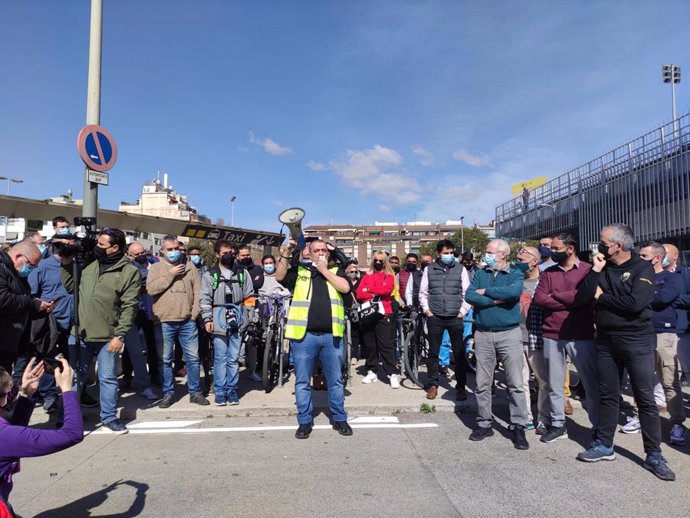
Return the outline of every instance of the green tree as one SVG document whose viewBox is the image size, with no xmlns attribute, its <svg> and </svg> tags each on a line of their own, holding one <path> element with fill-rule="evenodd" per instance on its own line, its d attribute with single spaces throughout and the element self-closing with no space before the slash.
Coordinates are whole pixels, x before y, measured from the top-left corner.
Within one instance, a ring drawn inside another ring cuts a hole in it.
<svg viewBox="0 0 690 518">
<path fill-rule="evenodd" d="M 456 250 L 459 254 L 462 250 L 462 245 L 464 242 L 464 251 L 469 251 L 473 253 L 476 258 L 482 254 L 490 240 L 486 233 L 485 233 L 476 226 L 472 227 L 466 227 L 463 232 L 458 231 L 448 238 L 455 244 Z M 420 246 L 420 253 L 433 255 L 431 256 L 436 258 L 436 245 L 438 241 L 431 241 Z M 445 238 L 439 236 L 439 240 Z"/>
</svg>

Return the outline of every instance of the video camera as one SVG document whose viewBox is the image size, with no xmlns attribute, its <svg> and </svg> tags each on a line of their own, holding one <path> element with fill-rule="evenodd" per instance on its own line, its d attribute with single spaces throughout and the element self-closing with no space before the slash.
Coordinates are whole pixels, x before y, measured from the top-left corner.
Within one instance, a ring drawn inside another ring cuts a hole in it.
<svg viewBox="0 0 690 518">
<path fill-rule="evenodd" d="M 92 217 L 74 217 L 74 227 L 83 227 L 83 230 L 79 230 L 73 234 L 74 244 L 76 251 L 75 259 L 78 263 L 87 264 L 95 260 L 94 250 L 97 243 L 98 235 L 96 228 L 96 218 Z"/>
</svg>

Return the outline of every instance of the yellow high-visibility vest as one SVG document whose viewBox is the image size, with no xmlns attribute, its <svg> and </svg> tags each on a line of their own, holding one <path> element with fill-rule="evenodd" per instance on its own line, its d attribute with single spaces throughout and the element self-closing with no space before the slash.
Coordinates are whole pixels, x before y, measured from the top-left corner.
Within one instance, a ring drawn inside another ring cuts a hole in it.
<svg viewBox="0 0 690 518">
<path fill-rule="evenodd" d="M 309 310 L 311 299 L 311 270 L 298 265 L 297 278 L 293 295 L 288 314 L 288 318 L 285 330 L 285 337 L 291 340 L 302 340 L 306 334 Z M 331 309 L 332 333 L 334 337 L 343 337 L 345 329 L 345 321 L 344 308 L 341 294 L 334 288 L 330 282 L 327 282 L 329 296 Z M 339 268 L 335 267 L 328 270 L 336 274 Z"/>
</svg>

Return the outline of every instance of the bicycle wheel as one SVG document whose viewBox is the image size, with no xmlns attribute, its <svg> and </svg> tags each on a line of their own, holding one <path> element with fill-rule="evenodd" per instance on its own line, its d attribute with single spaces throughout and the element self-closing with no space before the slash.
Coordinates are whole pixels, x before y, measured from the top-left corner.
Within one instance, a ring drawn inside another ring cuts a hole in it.
<svg viewBox="0 0 690 518">
<path fill-rule="evenodd" d="M 468 367 L 468 373 L 472 374 L 476 374 L 476 357 L 474 347 L 474 338 L 471 334 L 470 336 L 466 337 L 464 341 L 465 351 Z"/>
<path fill-rule="evenodd" d="M 403 345 L 403 356 L 407 377 L 419 387 L 424 388 L 420 380 L 419 373 L 420 357 L 418 349 L 419 349 L 419 342 L 415 343 L 414 336 L 414 329 L 406 335 Z"/>
<path fill-rule="evenodd" d="M 351 372 L 351 323 L 349 319 L 346 319 L 346 327 L 344 336 L 341 342 L 343 348 L 343 358 L 342 373 L 344 386 L 350 385 L 352 377 Z"/>
<path fill-rule="evenodd" d="M 262 382 L 266 393 L 270 393 L 278 382 L 280 371 L 280 355 L 282 354 L 280 336 L 271 326 L 267 332 L 266 343 L 264 349 L 263 361 Z"/>
</svg>

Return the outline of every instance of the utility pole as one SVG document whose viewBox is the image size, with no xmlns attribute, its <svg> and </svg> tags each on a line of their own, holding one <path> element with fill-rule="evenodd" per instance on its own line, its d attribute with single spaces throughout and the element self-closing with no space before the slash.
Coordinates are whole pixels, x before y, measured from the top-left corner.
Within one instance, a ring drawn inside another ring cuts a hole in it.
<svg viewBox="0 0 690 518">
<path fill-rule="evenodd" d="M 88 76 L 86 121 L 86 125 L 100 125 L 101 79 L 102 35 L 102 18 L 103 0 L 91 0 L 90 36 Z M 88 182 L 88 168 L 85 166 L 84 177 L 84 185 L 82 217 L 96 218 L 98 207 L 98 184 Z M 96 231 L 95 225 L 91 230 Z"/>
<path fill-rule="evenodd" d="M 664 83 L 670 83 L 672 88 L 672 115 L 674 134 L 674 138 L 677 131 L 676 114 L 676 106 L 675 85 L 680 83 L 681 79 L 681 71 L 680 66 L 673 64 L 667 64 L 662 66 L 662 79 Z"/>
</svg>

